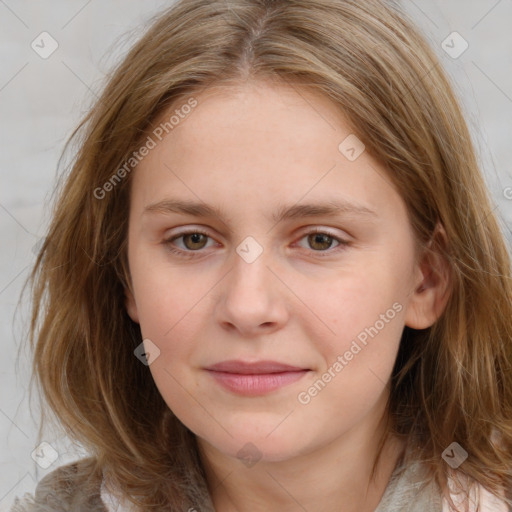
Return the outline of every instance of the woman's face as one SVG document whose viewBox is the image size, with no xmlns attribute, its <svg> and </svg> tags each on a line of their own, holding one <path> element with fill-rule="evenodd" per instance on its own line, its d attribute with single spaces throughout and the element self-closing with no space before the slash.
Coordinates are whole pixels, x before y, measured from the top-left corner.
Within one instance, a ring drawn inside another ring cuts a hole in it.
<svg viewBox="0 0 512 512">
<path fill-rule="evenodd" d="M 381 415 L 404 324 L 422 328 L 417 301 L 412 300 L 424 275 L 415 263 L 415 245 L 404 202 L 392 186 L 381 165 L 372 159 L 328 100 L 299 89 L 262 84 L 212 90 L 196 97 L 197 106 L 171 129 L 148 153 L 134 171 L 131 196 L 128 256 L 134 294 L 128 293 L 127 308 L 132 319 L 139 323 L 150 362 L 149 370 L 162 396 L 174 414 L 210 448 L 231 456 L 279 461 L 320 448 L 349 432 L 362 428 Z M 249 363 L 271 361 L 299 369 L 291 372 L 272 366 L 242 370 L 232 367 L 223 372 L 208 370 L 212 365 L 233 360 Z"/>
</svg>

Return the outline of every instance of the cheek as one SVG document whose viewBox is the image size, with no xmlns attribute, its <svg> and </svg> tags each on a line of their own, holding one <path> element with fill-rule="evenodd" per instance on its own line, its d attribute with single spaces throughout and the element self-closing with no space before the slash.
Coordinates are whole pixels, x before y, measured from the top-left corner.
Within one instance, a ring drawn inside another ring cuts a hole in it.
<svg viewBox="0 0 512 512">
<path fill-rule="evenodd" d="M 205 322 L 211 322 L 211 303 L 208 299 L 217 279 L 208 272 L 203 273 L 188 271 L 181 267 L 171 266 L 163 257 L 161 262 L 156 262 L 154 258 L 134 257 L 132 275 L 142 338 L 148 339 L 158 347 L 159 355 L 149 367 L 154 380 L 165 400 L 171 408 L 179 408 L 180 404 L 190 400 L 190 396 L 185 391 L 182 386 L 189 388 L 196 386 L 191 380 L 190 366 L 198 363 L 197 356 L 198 348 L 206 330 Z"/>
<path fill-rule="evenodd" d="M 311 340 L 322 339 L 326 358 L 329 362 L 351 348 L 353 340 L 358 340 L 362 346 L 374 338 L 386 340 L 386 344 L 381 344 L 375 347 L 376 357 L 381 356 L 384 349 L 394 350 L 393 340 L 400 336 L 403 327 L 404 291 L 399 279 L 396 279 L 393 268 L 384 264 L 377 265 L 373 262 L 373 266 L 366 266 L 366 270 L 359 272 L 348 272 L 341 275 L 334 281 L 326 282 L 322 288 L 309 288 L 306 297 L 319 318 L 314 318 L 311 313 L 307 316 L 310 330 Z"/>
<path fill-rule="evenodd" d="M 404 309 L 400 287 L 393 285 L 393 277 L 383 271 L 339 280 L 336 284 L 331 284 L 326 293 L 317 295 L 317 305 L 324 321 L 334 333 L 316 318 L 309 322 L 308 338 L 320 357 L 316 373 L 301 389 L 297 400 L 305 414 L 323 418 L 326 436 L 334 435 L 341 425 L 348 426 L 361 420 L 382 396 L 394 366 L 404 324 Z M 310 300 L 316 298 L 309 295 Z"/>
<path fill-rule="evenodd" d="M 134 252 L 130 264 L 137 308 L 142 332 L 144 336 L 164 339 L 171 335 L 190 314 L 194 314 L 195 307 L 215 284 L 214 277 L 205 272 L 201 274 L 197 271 L 190 271 L 183 266 L 171 265 L 166 257 L 164 249 L 156 251 L 152 249 L 146 251 Z"/>
</svg>

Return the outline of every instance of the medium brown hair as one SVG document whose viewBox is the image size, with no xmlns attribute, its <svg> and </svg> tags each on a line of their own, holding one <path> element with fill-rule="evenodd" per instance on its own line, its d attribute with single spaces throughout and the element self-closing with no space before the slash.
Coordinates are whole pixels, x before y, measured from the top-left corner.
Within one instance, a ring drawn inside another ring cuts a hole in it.
<svg viewBox="0 0 512 512">
<path fill-rule="evenodd" d="M 453 90 L 436 56 L 418 30 L 395 3 L 375 0 L 181 0 L 159 15 L 111 75 L 100 98 L 67 141 L 78 140 L 79 149 L 59 194 L 48 233 L 30 278 L 34 298 L 29 341 L 34 352 L 33 371 L 45 399 L 70 439 L 77 441 L 90 452 L 97 475 L 104 471 L 127 496 L 144 509 L 186 510 L 189 506 L 213 510 L 194 435 L 173 415 L 162 398 L 146 366 L 133 355 L 142 340 L 140 329 L 125 311 L 125 289 L 131 289 L 126 248 L 131 172 L 127 172 L 100 199 L 93 191 L 104 186 L 146 139 L 148 131 L 163 113 L 211 87 L 258 80 L 309 88 L 329 98 L 344 114 L 370 154 L 383 164 L 406 205 L 417 243 L 448 261 L 451 292 L 445 310 L 432 327 L 420 331 L 405 327 L 391 381 L 388 432 L 410 441 L 411 453 L 428 466 L 430 475 L 445 491 L 449 470 L 441 453 L 456 440 L 470 455 L 458 470 L 495 493 L 512 486 L 512 298 L 510 257 L 490 202 L 468 129 Z M 439 223 L 447 234 L 444 242 L 433 234 Z M 39 440 L 47 416 L 43 409 Z"/>
</svg>

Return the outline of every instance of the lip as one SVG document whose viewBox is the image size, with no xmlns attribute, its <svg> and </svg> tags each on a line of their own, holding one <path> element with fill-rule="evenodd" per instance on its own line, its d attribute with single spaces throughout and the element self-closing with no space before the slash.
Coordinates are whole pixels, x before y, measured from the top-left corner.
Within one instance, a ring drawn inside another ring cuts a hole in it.
<svg viewBox="0 0 512 512">
<path fill-rule="evenodd" d="M 216 382 L 226 389 L 239 395 L 252 396 L 263 395 L 297 381 L 311 370 L 272 361 L 260 361 L 251 363 L 240 361 L 225 361 L 211 366 L 206 369 Z"/>
<path fill-rule="evenodd" d="M 307 368 L 293 366 L 269 360 L 265 360 L 253 362 L 246 362 L 239 360 L 231 360 L 220 362 L 206 368 L 208 370 L 227 373 L 246 374 L 266 374 L 288 372 L 292 372 L 308 370 Z"/>
</svg>

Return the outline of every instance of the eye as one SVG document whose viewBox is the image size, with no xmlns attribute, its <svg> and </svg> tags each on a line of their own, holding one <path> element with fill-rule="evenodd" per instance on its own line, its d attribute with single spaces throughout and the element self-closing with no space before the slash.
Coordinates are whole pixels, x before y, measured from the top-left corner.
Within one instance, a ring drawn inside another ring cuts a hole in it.
<svg viewBox="0 0 512 512">
<path fill-rule="evenodd" d="M 173 236 L 163 242 L 167 247 L 169 251 L 180 256 L 187 257 L 193 257 L 195 252 L 200 252 L 201 249 L 205 248 L 208 238 L 210 238 L 209 234 L 198 229 L 194 229 Z M 175 241 L 179 240 L 182 239 L 183 246 L 176 249 L 175 246 Z"/>
<path fill-rule="evenodd" d="M 309 246 L 315 252 L 326 253 L 330 254 L 339 250 L 344 250 L 342 249 L 350 243 L 327 232 L 320 229 L 315 229 L 305 234 L 300 240 L 306 239 Z M 333 250 L 331 250 L 333 242 L 337 243 Z"/>
</svg>

